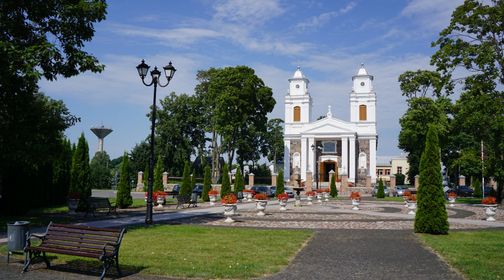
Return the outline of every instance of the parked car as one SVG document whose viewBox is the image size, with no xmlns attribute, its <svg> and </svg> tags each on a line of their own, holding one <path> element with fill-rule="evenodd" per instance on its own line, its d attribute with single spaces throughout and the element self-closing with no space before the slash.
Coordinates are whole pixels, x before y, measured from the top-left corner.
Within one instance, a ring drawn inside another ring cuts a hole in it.
<svg viewBox="0 0 504 280">
<path fill-rule="evenodd" d="M 200 197 L 202 196 L 203 188 L 203 184 L 195 184 L 194 188 L 193 189 L 192 193 L 197 193 L 199 198 Z"/>
<path fill-rule="evenodd" d="M 472 197 L 474 192 L 473 189 L 467 186 L 461 185 L 463 186 L 458 186 L 455 190 L 457 196 L 462 197 Z"/>
<path fill-rule="evenodd" d="M 374 186 L 372 190 L 371 194 L 374 198 L 377 194 L 378 190 L 378 186 Z M 385 197 L 389 196 L 389 190 L 387 186 L 384 186 L 384 189 Z"/>
<path fill-rule="evenodd" d="M 485 197 L 490 196 L 496 196 L 495 190 L 491 187 L 488 186 L 484 187 L 484 195 Z"/>
<path fill-rule="evenodd" d="M 274 196 L 274 192 L 272 192 L 271 187 L 272 186 L 254 186 L 250 189 L 252 190 L 256 193 L 265 193 L 268 197 L 272 197 Z"/>
<path fill-rule="evenodd" d="M 286 194 L 287 193 L 289 198 L 293 198 L 295 195 L 293 189 L 289 187 L 285 187 L 284 189 Z"/>
<path fill-rule="evenodd" d="M 405 191 L 408 191 L 408 187 L 405 185 L 397 185 L 396 188 L 396 190 L 394 194 L 393 195 L 397 197 L 399 196 L 403 196 Z"/>
</svg>

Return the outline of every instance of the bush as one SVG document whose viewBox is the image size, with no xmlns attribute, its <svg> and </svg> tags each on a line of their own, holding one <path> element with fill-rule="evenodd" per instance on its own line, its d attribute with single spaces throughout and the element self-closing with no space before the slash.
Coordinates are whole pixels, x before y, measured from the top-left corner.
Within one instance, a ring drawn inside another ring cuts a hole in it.
<svg viewBox="0 0 504 280">
<path fill-rule="evenodd" d="M 162 180 L 164 169 L 163 163 L 161 155 L 159 155 L 157 159 L 157 160 L 154 171 L 154 181 L 153 190 L 154 192 L 159 191 L 164 191 L 164 188 Z"/>
<path fill-rule="evenodd" d="M 243 177 L 241 173 L 240 167 L 238 165 L 237 170 L 237 171 L 235 175 L 234 191 L 235 193 L 242 192 L 244 188 L 244 182 Z"/>
<path fill-rule="evenodd" d="M 379 198 L 384 198 L 385 196 L 383 180 L 380 178 L 377 192 L 376 197 Z"/>
<path fill-rule="evenodd" d="M 277 184 L 276 189 L 275 196 L 277 196 L 284 193 L 285 192 L 284 183 L 284 178 L 283 170 L 280 170 L 277 177 Z"/>
<path fill-rule="evenodd" d="M 336 185 L 335 179 L 335 175 L 334 173 L 332 177 L 331 175 L 330 189 L 330 193 L 331 197 L 336 198 L 338 195 L 338 191 Z"/>
<path fill-rule="evenodd" d="M 440 152 L 438 135 L 436 129 L 433 125 L 429 125 L 429 128 L 426 137 L 425 147 L 421 157 L 420 166 L 420 184 L 417 193 L 417 212 L 415 217 L 414 228 L 415 232 L 421 233 L 442 234 L 447 234 L 449 229 L 448 218 L 445 206 L 445 201 L 442 183 Z"/>
<path fill-rule="evenodd" d="M 472 186 L 474 189 L 474 191 L 473 196 L 479 198 L 483 197 L 482 196 L 481 184 L 479 180 L 477 179 L 475 179 L 472 184 Z"/>
<path fill-rule="evenodd" d="M 401 173 L 398 173 L 394 174 L 396 178 L 396 185 L 404 185 L 405 181 L 405 175 Z"/>
<path fill-rule="evenodd" d="M 229 172 L 228 169 L 227 164 L 224 164 L 222 174 L 221 194 L 221 197 L 223 197 L 230 193 L 231 193 L 231 189 L 229 177 L 228 172 Z"/>
<path fill-rule="evenodd" d="M 207 202 L 209 201 L 209 197 L 208 193 L 211 189 L 212 188 L 211 183 L 211 171 L 209 166 L 205 166 L 204 171 L 203 187 L 202 200 Z"/>
<path fill-rule="evenodd" d="M 184 165 L 183 178 L 183 179 L 179 194 L 182 195 L 192 196 L 191 195 L 192 191 L 191 184 L 190 171 L 189 167 L 189 163 L 186 161 Z"/>
<path fill-rule="evenodd" d="M 133 202 L 131 194 L 131 189 L 129 185 L 128 178 L 128 154 L 124 153 L 122 164 L 121 163 L 120 178 L 118 188 L 116 196 L 116 204 L 118 208 L 126 208 L 130 206 Z"/>
</svg>

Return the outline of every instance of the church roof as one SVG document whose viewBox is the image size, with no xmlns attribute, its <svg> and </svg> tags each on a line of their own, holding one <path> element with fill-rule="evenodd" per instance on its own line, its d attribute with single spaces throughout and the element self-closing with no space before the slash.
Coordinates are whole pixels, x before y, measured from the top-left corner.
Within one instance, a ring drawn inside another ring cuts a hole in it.
<svg viewBox="0 0 504 280">
<path fill-rule="evenodd" d="M 358 71 L 357 76 L 365 76 L 369 75 L 367 71 L 364 67 L 364 65 L 362 62 L 360 69 Z"/>
<path fill-rule="evenodd" d="M 302 72 L 299 65 L 298 67 L 297 65 L 297 69 L 294 74 L 292 78 L 295 79 L 302 79 L 306 78 Z"/>
</svg>

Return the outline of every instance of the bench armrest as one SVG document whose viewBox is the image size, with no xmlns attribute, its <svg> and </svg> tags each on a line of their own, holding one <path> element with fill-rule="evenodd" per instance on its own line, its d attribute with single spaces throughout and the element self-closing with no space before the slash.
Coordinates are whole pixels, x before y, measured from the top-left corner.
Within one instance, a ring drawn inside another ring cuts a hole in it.
<svg viewBox="0 0 504 280">
<path fill-rule="evenodd" d="M 26 238 L 26 243 L 25 247 L 27 247 L 31 246 L 31 238 L 33 237 L 38 239 L 42 241 L 44 241 L 46 236 L 46 234 L 38 234 L 32 233 L 28 235 L 27 233 Z"/>
<path fill-rule="evenodd" d="M 106 255 L 107 253 L 107 246 L 111 246 L 115 248 L 114 251 L 117 251 L 119 246 L 120 246 L 120 243 L 116 243 L 106 242 L 103 247 L 103 255 Z"/>
</svg>

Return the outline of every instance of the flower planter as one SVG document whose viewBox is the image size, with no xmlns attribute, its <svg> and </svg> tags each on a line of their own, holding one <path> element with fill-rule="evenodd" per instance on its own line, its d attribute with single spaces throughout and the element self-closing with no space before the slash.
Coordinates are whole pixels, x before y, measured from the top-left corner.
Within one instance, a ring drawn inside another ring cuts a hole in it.
<svg viewBox="0 0 504 280">
<path fill-rule="evenodd" d="M 450 207 L 455 207 L 455 205 L 456 197 L 448 197 L 448 200 Z"/>
<path fill-rule="evenodd" d="M 360 204 L 360 200 L 354 199 L 352 199 L 352 203 L 353 207 L 352 210 L 360 210 L 359 206 Z"/>
<path fill-rule="evenodd" d="M 209 195 L 209 199 L 211 207 L 212 206 L 214 206 L 216 201 L 216 195 Z"/>
<path fill-rule="evenodd" d="M 313 204 L 312 200 L 313 202 L 313 197 L 314 196 L 311 195 L 307 196 L 307 202 L 308 200 L 307 205 L 312 205 Z"/>
<path fill-rule="evenodd" d="M 316 198 L 317 196 L 317 203 L 322 203 L 322 194 L 321 193 L 317 193 Z"/>
<path fill-rule="evenodd" d="M 81 199 L 68 199 L 68 205 L 69 213 L 71 214 L 75 214 L 79 204 L 80 200 Z"/>
<path fill-rule="evenodd" d="M 251 192 L 247 192 L 246 195 L 247 202 L 248 200 L 249 202 L 252 201 L 253 196 Z"/>
<path fill-rule="evenodd" d="M 163 208 L 163 204 L 165 203 L 165 198 L 160 196 L 158 196 L 156 200 L 157 205 L 158 203 L 157 208 Z"/>
<path fill-rule="evenodd" d="M 330 193 L 326 192 L 324 194 L 323 192 L 324 202 L 329 202 Z"/>
<path fill-rule="evenodd" d="M 408 205 L 408 197 L 407 196 L 403 196 L 404 203 L 404 207 L 406 207 L 407 209 Z"/>
<path fill-rule="evenodd" d="M 408 214 L 411 215 L 415 215 L 416 213 L 416 201 L 408 201 L 408 207 L 409 211 Z"/>
<path fill-rule="evenodd" d="M 256 200 L 256 206 L 257 210 L 259 210 L 257 214 L 259 216 L 264 216 L 265 214 L 264 209 L 265 211 L 266 206 L 268 201 L 266 200 Z"/>
<path fill-rule="evenodd" d="M 285 211 L 288 209 L 286 208 L 287 202 L 289 200 L 285 199 L 283 200 L 279 200 L 280 209 L 278 210 Z"/>
<path fill-rule="evenodd" d="M 231 218 L 235 215 L 236 215 L 237 205 L 235 204 L 223 204 L 224 208 L 224 214 L 226 217 L 225 221 L 223 222 L 230 223 L 234 222 L 236 221 Z"/>
<path fill-rule="evenodd" d="M 494 222 L 495 220 L 494 216 L 496 215 L 497 205 L 498 204 L 486 204 L 484 205 L 485 209 L 485 213 L 487 217 L 486 220 L 487 221 Z"/>
</svg>

